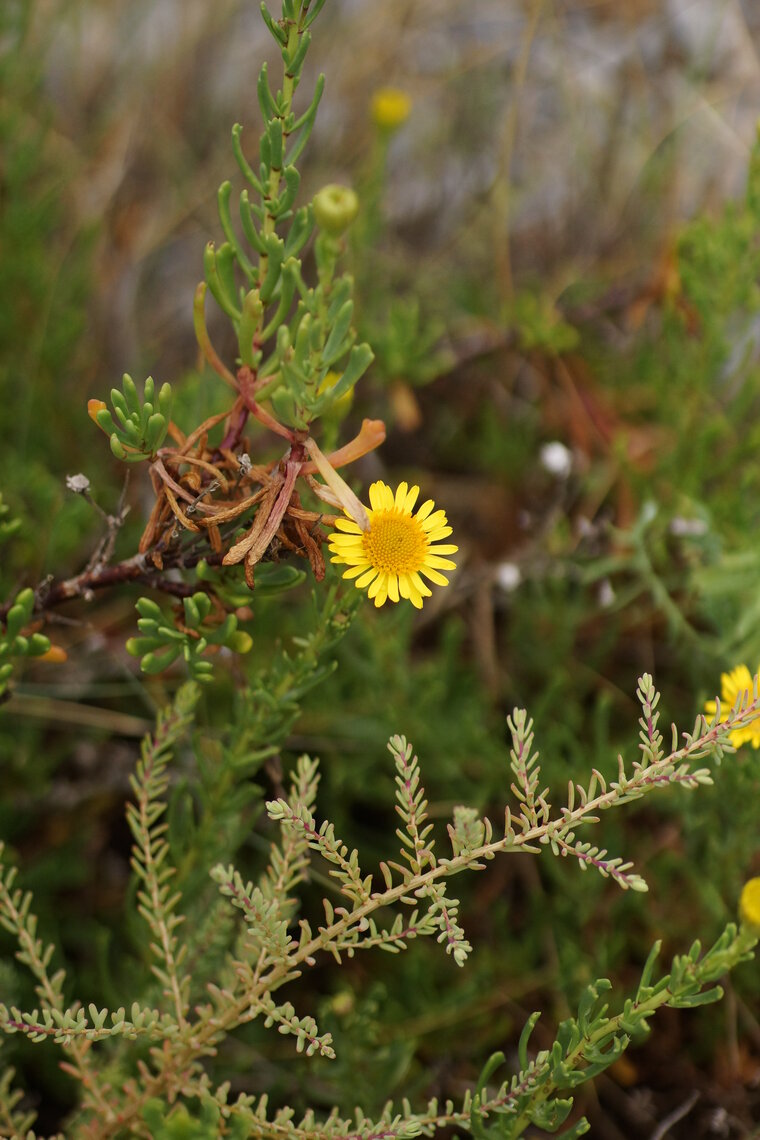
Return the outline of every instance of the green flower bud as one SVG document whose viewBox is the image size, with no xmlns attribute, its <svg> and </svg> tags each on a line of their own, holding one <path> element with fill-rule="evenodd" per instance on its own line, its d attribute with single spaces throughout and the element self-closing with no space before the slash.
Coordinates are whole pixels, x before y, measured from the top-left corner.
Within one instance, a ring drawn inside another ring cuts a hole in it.
<svg viewBox="0 0 760 1140">
<path fill-rule="evenodd" d="M 338 237 L 344 233 L 356 217 L 359 207 L 359 198 L 351 188 L 336 184 L 331 184 L 324 187 L 315 195 L 313 203 L 315 219 L 320 228 L 333 237 Z"/>
<path fill-rule="evenodd" d="M 228 638 L 226 643 L 228 648 L 239 654 L 245 654 L 249 652 L 253 644 L 251 636 L 246 631 L 236 630 Z"/>
</svg>

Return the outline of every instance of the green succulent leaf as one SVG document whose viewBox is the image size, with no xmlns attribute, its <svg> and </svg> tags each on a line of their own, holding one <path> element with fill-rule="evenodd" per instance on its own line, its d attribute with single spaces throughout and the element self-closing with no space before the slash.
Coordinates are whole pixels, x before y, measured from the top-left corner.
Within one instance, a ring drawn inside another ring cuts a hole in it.
<svg viewBox="0 0 760 1140">
<path fill-rule="evenodd" d="M 213 665 L 203 655 L 209 645 L 224 647 L 238 654 L 246 654 L 252 646 L 252 638 L 244 631 L 238 629 L 238 618 L 233 614 L 228 614 L 221 623 L 207 622 L 212 612 L 212 601 L 208 592 L 198 591 L 182 600 L 182 622 L 166 615 L 152 599 L 141 597 L 135 605 L 140 616 L 137 623 L 141 636 L 129 639 L 125 645 L 130 656 L 140 657 L 142 671 L 152 675 L 168 669 L 180 656 L 185 661 L 191 676 L 196 681 L 207 682 L 213 679 Z"/>
</svg>

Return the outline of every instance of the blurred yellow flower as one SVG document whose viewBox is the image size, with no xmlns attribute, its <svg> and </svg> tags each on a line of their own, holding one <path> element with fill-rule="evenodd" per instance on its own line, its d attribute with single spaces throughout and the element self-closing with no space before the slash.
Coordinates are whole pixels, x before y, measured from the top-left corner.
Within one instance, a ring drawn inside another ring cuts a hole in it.
<svg viewBox="0 0 760 1140">
<path fill-rule="evenodd" d="M 366 512 L 369 525 L 365 530 L 352 518 L 335 520 L 338 532 L 328 536 L 332 563 L 348 565 L 343 578 L 355 578 L 357 588 L 365 589 L 377 608 L 387 601 L 398 602 L 400 598 L 409 599 L 418 610 L 431 591 L 420 575 L 439 585 L 447 585 L 449 580 L 439 571 L 455 569 L 455 563 L 443 556 L 457 552 L 458 546 L 439 542 L 453 533 L 443 510 L 435 511 L 433 499 L 425 501 L 416 514 L 412 513 L 419 494 L 419 487 L 402 482 L 394 493 L 386 483 L 379 481 L 371 485 L 369 495 L 371 507 Z"/>
<path fill-rule="evenodd" d="M 740 895 L 739 906 L 740 919 L 745 925 L 760 928 L 760 877 L 754 877 L 745 884 Z"/>
<path fill-rule="evenodd" d="M 745 707 L 753 701 L 753 678 L 746 665 L 739 665 L 729 672 L 721 674 L 721 714 L 724 718 L 741 697 L 742 707 Z M 760 712 L 749 723 L 730 732 L 729 737 L 731 744 L 737 748 L 748 742 L 756 749 L 760 748 Z M 705 711 L 712 716 L 717 712 L 717 701 L 711 700 L 705 703 Z"/>
<path fill-rule="evenodd" d="M 373 95 L 371 103 L 371 113 L 373 121 L 378 128 L 387 131 L 394 131 L 406 121 L 411 111 L 412 99 L 402 90 L 390 87 L 385 87 L 377 90 Z"/>
<path fill-rule="evenodd" d="M 351 406 L 354 395 L 354 388 L 352 387 L 342 395 L 331 405 L 330 414 L 334 414 L 341 418 L 346 415 Z M 317 395 L 323 395 L 331 391 L 341 378 L 342 374 L 330 369 L 320 384 L 317 390 Z"/>
</svg>

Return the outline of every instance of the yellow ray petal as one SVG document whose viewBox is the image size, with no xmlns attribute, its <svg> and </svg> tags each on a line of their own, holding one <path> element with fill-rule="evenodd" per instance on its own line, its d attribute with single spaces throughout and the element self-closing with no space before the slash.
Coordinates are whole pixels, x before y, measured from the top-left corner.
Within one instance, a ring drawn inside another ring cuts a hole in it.
<svg viewBox="0 0 760 1140">
<path fill-rule="evenodd" d="M 420 573 L 425 576 L 436 584 L 444 586 L 449 584 L 449 580 L 437 571 L 426 565 L 421 568 Z"/>
<path fill-rule="evenodd" d="M 422 609 L 423 601 L 422 595 L 416 591 L 412 588 L 409 595 L 409 599 L 414 606 L 418 609 Z"/>
<path fill-rule="evenodd" d="M 330 543 L 330 549 L 349 556 L 363 557 L 364 548 L 361 542 L 356 542 L 348 540 L 337 540 Z"/>
<path fill-rule="evenodd" d="M 447 526 L 447 518 L 445 512 L 439 509 L 422 522 L 423 529 L 428 533 L 438 528 Z"/>
<path fill-rule="evenodd" d="M 453 570 L 456 568 L 456 563 L 448 559 L 437 557 L 434 554 L 428 553 L 424 560 L 423 569 L 426 567 L 430 567 L 438 569 Z"/>
<path fill-rule="evenodd" d="M 422 597 L 431 596 L 432 592 L 417 572 L 413 572 L 409 577 L 412 585 Z"/>
<path fill-rule="evenodd" d="M 342 577 L 345 579 L 351 579 L 356 577 L 365 572 L 367 568 L 365 564 L 364 565 L 356 566 L 349 567 L 349 569 L 343 572 Z M 334 563 L 335 559 L 332 560 Z"/>
<path fill-rule="evenodd" d="M 403 507 L 403 510 L 411 514 L 420 492 L 420 488 L 414 484 L 409 490 Z"/>
<path fill-rule="evenodd" d="M 387 582 L 387 577 L 381 580 L 381 584 L 374 596 L 374 605 L 378 608 L 384 604 L 388 597 Z M 368 596 L 372 596 L 370 593 Z"/>
<path fill-rule="evenodd" d="M 377 574 L 375 579 L 370 585 L 368 589 L 368 597 L 375 598 L 379 593 L 383 593 L 383 600 L 387 594 L 386 582 L 387 576 L 385 573 L 381 572 Z"/>
<path fill-rule="evenodd" d="M 369 493 L 370 505 L 373 511 L 378 511 L 383 509 L 385 504 L 385 499 L 383 494 L 383 490 L 385 485 L 381 482 L 377 481 L 372 484 L 369 489 Z"/>
</svg>

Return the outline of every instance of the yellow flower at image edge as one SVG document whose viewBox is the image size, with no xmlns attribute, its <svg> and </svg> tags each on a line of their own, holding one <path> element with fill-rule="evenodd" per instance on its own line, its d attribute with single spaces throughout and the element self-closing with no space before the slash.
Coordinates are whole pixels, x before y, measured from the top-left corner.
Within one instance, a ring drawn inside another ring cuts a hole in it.
<svg viewBox="0 0 760 1140">
<path fill-rule="evenodd" d="M 724 719 L 740 698 L 744 707 L 753 701 L 753 678 L 746 665 L 739 665 L 729 672 L 721 674 L 721 715 Z M 760 713 L 748 723 L 730 732 L 729 737 L 731 744 L 737 748 L 746 743 L 750 743 L 754 749 L 760 748 Z M 716 702 L 712 700 L 705 703 L 705 711 L 713 717 L 717 710 Z"/>
<path fill-rule="evenodd" d="M 741 921 L 748 926 L 760 928 L 760 877 L 756 877 L 749 880 L 744 886 L 741 893 L 739 903 L 739 913 Z"/>
<path fill-rule="evenodd" d="M 419 487 L 402 482 L 394 495 L 388 484 L 378 481 L 370 486 L 369 529 L 363 530 L 352 518 L 336 520 L 338 532 L 328 536 L 332 563 L 347 565 L 343 578 L 354 579 L 358 589 L 365 589 L 377 608 L 387 601 L 398 602 L 400 598 L 409 599 L 416 608 L 422 608 L 423 598 L 432 594 L 422 575 L 437 585 L 447 585 L 449 580 L 439 571 L 455 569 L 455 563 L 443 556 L 458 552 L 458 546 L 440 543 L 452 533 L 444 510 L 435 510 L 434 500 L 426 500 L 414 515 L 413 510 L 419 494 Z"/>
</svg>

